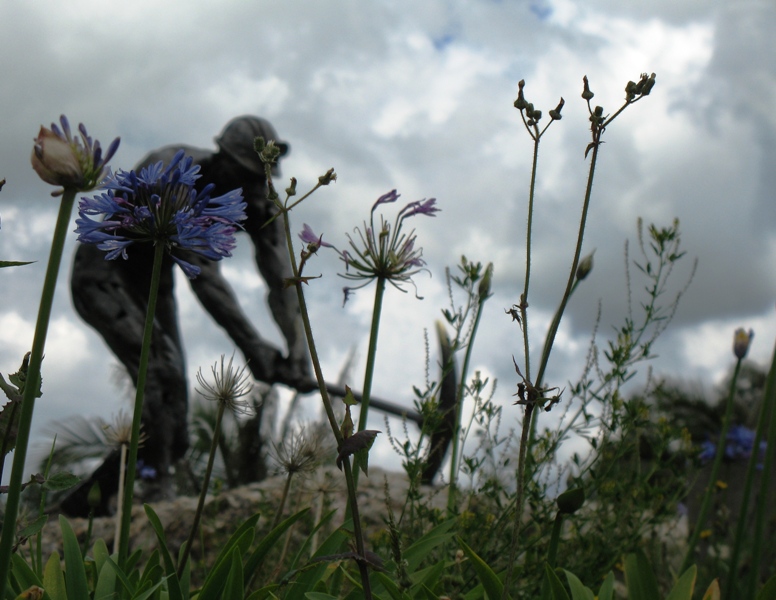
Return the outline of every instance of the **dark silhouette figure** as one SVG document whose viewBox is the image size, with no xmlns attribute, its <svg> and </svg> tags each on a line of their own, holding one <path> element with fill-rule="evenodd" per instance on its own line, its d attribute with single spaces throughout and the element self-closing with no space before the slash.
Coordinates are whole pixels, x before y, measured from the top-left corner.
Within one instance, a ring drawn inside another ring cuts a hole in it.
<svg viewBox="0 0 776 600">
<path fill-rule="evenodd" d="M 241 308 L 232 288 L 220 272 L 219 264 L 188 252 L 184 259 L 201 268 L 200 276 L 188 281 L 199 301 L 242 352 L 254 377 L 268 383 L 282 383 L 305 392 L 316 387 L 309 375 L 309 360 L 294 288 L 284 288 L 284 279 L 292 275 L 281 219 L 263 227 L 276 210 L 267 197 L 267 183 L 263 167 L 253 147 L 255 137 L 276 141 L 283 157 L 288 151 L 288 145 L 280 140 L 270 122 L 253 116 L 243 116 L 230 121 L 216 140 L 219 149 L 215 152 L 181 145 L 169 146 L 151 153 L 137 165 L 137 169 L 161 161 L 167 164 L 181 147 L 201 168 L 197 188 L 214 183 L 213 197 L 241 187 L 247 204 L 247 218 L 243 225 L 254 246 L 257 266 L 267 285 L 269 309 L 286 342 L 286 352 L 263 339 Z M 187 407 L 188 387 L 173 286 L 173 261 L 167 258 L 162 272 L 143 407 L 143 431 L 149 437 L 139 452 L 139 460 L 156 471 L 152 497 L 169 497 L 172 493 L 171 468 L 188 450 Z M 72 269 L 71 289 L 75 308 L 84 320 L 96 329 L 136 383 L 140 350 L 145 319 L 153 253 L 152 246 L 137 244 L 129 250 L 129 259 L 105 260 L 105 254 L 92 245 L 79 245 Z M 95 481 L 100 485 L 103 499 L 95 514 L 109 513 L 108 500 L 115 493 L 118 480 L 118 457 L 114 455 L 60 505 L 71 515 L 85 515 L 88 511 L 86 496 Z M 277 165 L 272 176 L 280 175 Z"/>
</svg>

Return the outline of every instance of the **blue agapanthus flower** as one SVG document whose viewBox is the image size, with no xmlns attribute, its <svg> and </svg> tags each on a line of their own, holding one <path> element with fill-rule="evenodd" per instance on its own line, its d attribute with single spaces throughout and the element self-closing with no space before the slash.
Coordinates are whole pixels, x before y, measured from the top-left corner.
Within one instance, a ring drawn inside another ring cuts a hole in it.
<svg viewBox="0 0 776 600">
<path fill-rule="evenodd" d="M 726 437 L 726 443 L 724 453 L 725 460 L 732 461 L 744 460 L 749 458 L 754 450 L 755 432 L 747 427 L 739 425 L 734 425 L 729 430 Z M 711 440 L 705 440 L 701 445 L 700 451 L 698 456 L 702 463 L 710 462 L 716 456 L 716 446 Z M 764 455 L 767 445 L 766 441 L 761 441 L 759 445 L 759 450 L 760 456 Z M 757 467 L 761 469 L 763 464 L 758 463 Z"/>
<path fill-rule="evenodd" d="M 181 149 L 166 167 L 160 162 L 148 166 L 137 172 L 120 170 L 109 178 L 101 188 L 107 191 L 93 197 L 80 199 L 76 231 L 79 242 L 95 244 L 106 253 L 106 259 L 128 258 L 127 249 L 135 243 L 165 244 L 173 260 L 179 264 L 189 278 L 195 278 L 201 270 L 175 254 L 176 249 L 188 250 L 211 260 L 219 260 L 230 255 L 236 244 L 235 233 L 246 216 L 246 205 L 240 188 L 218 197 L 210 198 L 215 185 L 209 184 L 199 191 L 193 186 L 199 177 L 199 168 Z"/>
</svg>

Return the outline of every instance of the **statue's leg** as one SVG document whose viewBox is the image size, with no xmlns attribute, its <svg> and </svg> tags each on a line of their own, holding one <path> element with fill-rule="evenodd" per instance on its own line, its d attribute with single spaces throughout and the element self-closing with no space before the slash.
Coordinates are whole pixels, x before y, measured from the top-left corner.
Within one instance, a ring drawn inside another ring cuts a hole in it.
<svg viewBox="0 0 776 600">
<path fill-rule="evenodd" d="M 245 227 L 254 244 L 256 262 L 259 270 L 267 285 L 268 291 L 267 301 L 274 319 L 278 325 L 287 343 L 289 366 L 300 381 L 310 379 L 309 353 L 303 327 L 299 305 L 294 287 L 286 285 L 286 281 L 292 274 L 283 227 L 281 219 L 277 219 L 268 225 L 263 226 L 273 213 L 265 207 L 265 211 L 258 211 L 256 216 L 250 215 Z"/>
<path fill-rule="evenodd" d="M 156 486 L 159 495 L 169 496 L 172 492 L 170 469 L 173 463 L 184 455 L 188 447 L 187 408 L 187 387 L 184 358 L 178 331 L 175 302 L 172 286 L 172 267 L 166 263 L 160 288 L 144 395 L 143 416 L 143 431 L 149 438 L 139 450 L 139 459 L 157 471 Z M 121 260 L 106 261 L 102 252 L 92 245 L 81 245 L 77 249 L 72 271 L 71 286 L 74 306 L 83 319 L 97 330 L 111 350 L 123 365 L 136 385 L 138 376 L 139 358 L 147 307 L 148 281 L 151 265 L 146 255 L 138 247 L 129 264 Z M 112 494 L 114 490 L 104 490 Z"/>
</svg>

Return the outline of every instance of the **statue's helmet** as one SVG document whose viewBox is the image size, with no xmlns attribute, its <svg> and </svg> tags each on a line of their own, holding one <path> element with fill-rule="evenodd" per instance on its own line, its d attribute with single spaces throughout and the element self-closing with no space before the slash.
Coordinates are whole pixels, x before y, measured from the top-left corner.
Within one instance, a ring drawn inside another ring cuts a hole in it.
<svg viewBox="0 0 776 600">
<path fill-rule="evenodd" d="M 266 120 L 255 116 L 246 115 L 232 119 L 225 127 L 219 136 L 215 140 L 220 150 L 244 168 L 259 175 L 264 175 L 264 168 L 254 147 L 254 139 L 261 136 L 267 142 L 273 140 L 280 149 L 280 157 L 286 155 L 289 150 L 289 145 L 279 139 L 274 127 Z"/>
</svg>

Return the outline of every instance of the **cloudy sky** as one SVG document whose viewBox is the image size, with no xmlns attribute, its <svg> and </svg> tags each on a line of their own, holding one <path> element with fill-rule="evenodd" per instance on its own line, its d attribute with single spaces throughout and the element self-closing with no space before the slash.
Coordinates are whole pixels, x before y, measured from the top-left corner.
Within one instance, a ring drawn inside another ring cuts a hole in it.
<svg viewBox="0 0 776 600">
<path fill-rule="evenodd" d="M 657 373 L 697 381 L 710 389 L 732 363 L 731 342 L 735 326 L 756 329 L 751 356 L 763 364 L 769 359 L 775 333 L 776 259 L 776 72 L 776 6 L 768 0 L 672 1 L 473 0 L 284 2 L 212 0 L 122 3 L 120 10 L 93 0 L 65 2 L 7 0 L 0 5 L 0 177 L 8 180 L 0 195 L 0 259 L 38 261 L 35 265 L 0 271 L 0 373 L 14 372 L 30 345 L 57 206 L 28 164 L 34 135 L 64 113 L 106 144 L 117 135 L 123 140 L 112 166 L 129 168 L 151 149 L 178 141 L 209 149 L 225 122 L 247 112 L 269 118 L 293 149 L 283 165 L 283 177 L 295 176 L 303 189 L 332 166 L 340 179 L 293 213 L 295 229 L 307 222 L 334 244 L 364 218 L 376 197 L 395 187 L 406 201 L 436 196 L 442 211 L 435 219 L 417 219 L 418 234 L 432 277 L 422 274 L 416 280 L 422 300 L 389 290 L 374 392 L 410 406 L 412 384 L 423 384 L 424 334 L 446 304 L 443 269 L 462 256 L 495 264 L 494 293 L 482 323 L 473 367 L 499 379 L 497 401 L 509 406 L 515 382 L 511 355 L 521 356 L 518 334 L 503 309 L 517 302 L 523 283 L 527 199 L 532 146 L 513 104 L 519 79 L 525 79 L 527 97 L 546 113 L 565 97 L 564 119 L 553 125 L 542 144 L 537 189 L 531 307 L 533 344 L 538 347 L 567 277 L 588 167 L 582 155 L 590 137 L 580 81 L 585 74 L 607 113 L 620 106 L 625 83 L 645 72 L 658 74 L 653 95 L 627 110 L 607 132 L 600 156 L 584 251 L 595 249 L 595 269 L 568 308 L 549 373 L 549 382 L 562 386 L 579 375 L 600 300 L 602 308 L 601 342 L 625 316 L 627 298 L 623 265 L 624 240 L 635 242 L 636 218 L 666 226 L 679 217 L 688 258 L 677 266 L 673 291 L 680 289 L 696 256 L 699 268 L 670 328 L 655 347 Z M 69 415 L 113 415 L 125 401 L 115 385 L 116 360 L 72 309 L 66 277 L 75 241 L 71 235 L 51 325 L 44 366 L 44 396 L 35 409 L 34 436 Z M 373 293 L 363 289 L 343 310 L 336 259 L 323 256 L 314 266 L 325 276 L 309 287 L 313 323 L 332 379 L 352 347 L 365 354 Z M 178 290 L 190 375 L 232 350 L 232 343 L 209 321 L 180 276 Z M 269 338 L 280 340 L 263 306 L 264 287 L 251 261 L 250 243 L 242 239 L 235 258 L 221 265 L 261 330 Z M 518 413 L 509 410 L 506 425 L 513 426 Z M 351 385 L 360 388 L 361 362 Z M 634 280 L 634 301 L 642 285 Z"/>
</svg>

